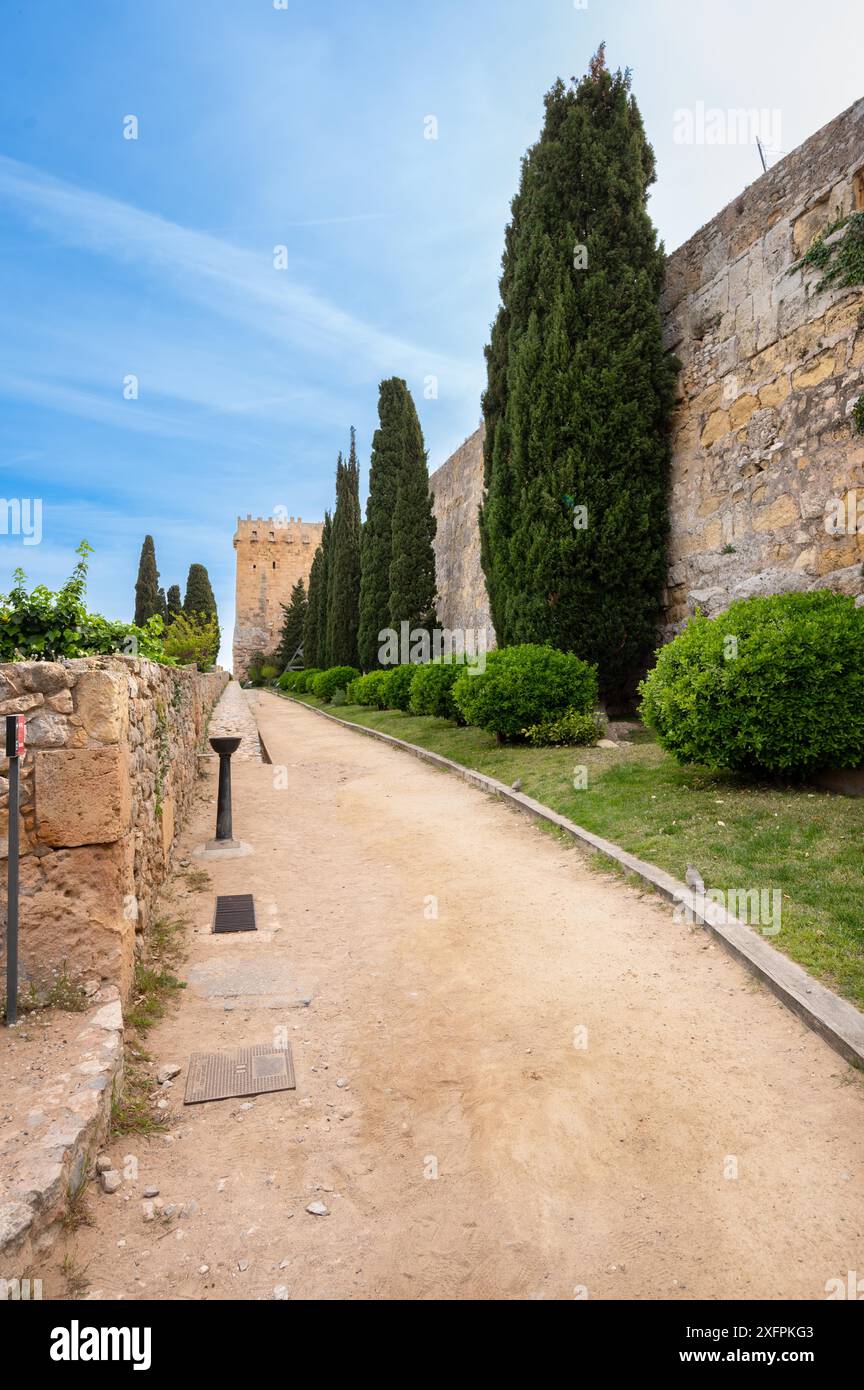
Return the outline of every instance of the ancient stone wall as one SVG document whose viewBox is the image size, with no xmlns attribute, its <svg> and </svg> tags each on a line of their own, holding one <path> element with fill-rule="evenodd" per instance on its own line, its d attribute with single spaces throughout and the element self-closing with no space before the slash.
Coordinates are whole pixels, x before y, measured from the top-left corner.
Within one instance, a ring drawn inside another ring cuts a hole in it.
<svg viewBox="0 0 864 1390">
<path fill-rule="evenodd" d="M 25 713 L 28 749 L 21 766 L 21 882 L 20 949 L 22 978 L 43 985 L 64 971 L 72 981 L 94 980 L 116 984 L 125 999 L 131 983 L 136 933 L 147 927 L 158 891 L 165 877 L 175 834 L 189 805 L 197 776 L 197 759 L 211 709 L 228 680 L 227 673 L 201 674 L 190 668 L 170 668 L 145 660 L 111 655 L 60 663 L 25 662 L 0 665 L 0 714 Z M 8 854 L 8 760 L 3 760 L 0 781 L 0 828 L 3 858 Z M 5 952 L 5 901 L 1 928 Z"/>
<path fill-rule="evenodd" d="M 860 288 L 822 291 L 819 270 L 789 271 L 817 235 L 841 215 L 864 208 L 864 103 L 862 99 L 773 167 L 669 257 L 662 308 L 665 342 L 682 362 L 673 428 L 669 568 L 662 636 L 671 636 L 697 607 L 714 616 L 739 597 L 821 587 L 864 596 L 864 437 L 854 433 L 850 411 L 864 388 L 864 294 Z M 477 508 L 482 492 L 483 461 L 479 434 L 473 435 L 432 477 L 439 531 L 436 543 L 441 610 L 448 626 L 467 626 L 488 609 L 477 534 Z"/>
<path fill-rule="evenodd" d="M 495 637 L 480 559 L 480 540 L 477 516 L 483 493 L 483 445 L 484 431 L 481 427 L 430 477 L 430 488 L 433 494 L 437 529 L 434 543 L 439 599 L 437 614 L 440 626 L 447 629 L 479 632 L 485 629 L 487 646 L 494 646 Z"/>
<path fill-rule="evenodd" d="M 826 587 L 857 595 L 863 594 L 864 528 L 856 530 L 854 499 L 848 508 L 851 525 L 830 529 L 839 502 L 864 484 L 864 438 L 854 432 L 850 413 L 864 386 L 864 290 L 819 290 L 819 270 L 791 270 L 818 234 L 841 216 L 864 207 L 864 99 L 778 163 L 669 258 L 663 305 L 665 342 L 683 362 L 673 426 L 670 562 L 666 608 L 667 633 L 673 631 L 697 606 L 712 616 L 742 596 Z"/>
<path fill-rule="evenodd" d="M 239 518 L 234 539 L 236 555 L 236 610 L 233 649 L 233 672 L 239 681 L 244 678 L 251 657 L 258 651 L 269 655 L 277 646 L 284 619 L 282 605 L 289 603 L 293 586 L 302 578 L 307 587 L 313 558 L 321 539 L 323 523 L 304 523 L 301 518 L 279 519 Z"/>
</svg>

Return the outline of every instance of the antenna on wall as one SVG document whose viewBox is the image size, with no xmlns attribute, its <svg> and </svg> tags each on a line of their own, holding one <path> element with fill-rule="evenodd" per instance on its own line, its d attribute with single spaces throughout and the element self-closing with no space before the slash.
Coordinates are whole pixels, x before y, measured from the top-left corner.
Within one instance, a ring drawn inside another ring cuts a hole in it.
<svg viewBox="0 0 864 1390">
<path fill-rule="evenodd" d="M 763 169 L 763 172 L 767 172 L 767 164 L 761 140 L 759 136 L 756 136 L 756 141 Z"/>
</svg>

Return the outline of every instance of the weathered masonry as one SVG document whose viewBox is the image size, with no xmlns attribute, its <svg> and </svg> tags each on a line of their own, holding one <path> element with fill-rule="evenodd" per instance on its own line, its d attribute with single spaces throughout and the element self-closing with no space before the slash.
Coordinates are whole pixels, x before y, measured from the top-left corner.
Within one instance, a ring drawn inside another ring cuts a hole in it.
<svg viewBox="0 0 864 1390">
<path fill-rule="evenodd" d="M 192 668 L 172 668 L 141 659 L 107 655 L 64 662 L 19 662 L 0 665 L 0 715 L 25 714 L 27 747 L 21 770 L 21 927 L 20 950 L 22 984 L 47 985 L 64 973 L 72 981 L 114 985 L 125 999 L 132 980 L 136 934 L 147 928 L 159 889 L 168 872 L 175 835 L 191 803 L 198 773 L 198 759 L 211 709 L 229 679 L 224 671 L 202 675 Z M 0 854 L 7 855 L 8 765 L 3 765 L 0 781 Z M 0 936 L 0 964 L 5 949 L 5 901 Z"/>
<path fill-rule="evenodd" d="M 665 342 L 682 362 L 673 428 L 670 547 L 664 635 L 671 635 L 696 607 L 713 616 L 739 597 L 822 587 L 864 596 L 864 438 L 854 430 L 850 412 L 864 389 L 864 289 L 819 290 L 819 270 L 790 271 L 818 234 L 842 215 L 864 208 L 864 103 L 862 99 L 775 165 L 669 257 L 662 309 Z M 480 561 L 477 510 L 482 494 L 482 433 L 478 431 L 431 477 L 438 527 L 436 546 L 442 620 L 447 627 L 472 627 L 488 619 L 488 604 Z"/>
<path fill-rule="evenodd" d="M 304 523 L 301 518 L 280 519 L 238 518 L 234 542 L 236 554 L 236 612 L 233 646 L 233 670 L 237 679 L 243 679 L 252 656 L 257 652 L 271 653 L 277 644 L 283 621 L 282 604 L 288 604 L 293 586 L 302 578 L 307 586 L 313 558 L 321 539 L 323 522 Z"/>
</svg>

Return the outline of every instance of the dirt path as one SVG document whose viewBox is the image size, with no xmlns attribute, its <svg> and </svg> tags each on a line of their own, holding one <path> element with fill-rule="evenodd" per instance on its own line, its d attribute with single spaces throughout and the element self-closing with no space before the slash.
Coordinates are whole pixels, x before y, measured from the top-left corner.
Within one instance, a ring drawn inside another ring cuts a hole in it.
<svg viewBox="0 0 864 1390">
<path fill-rule="evenodd" d="M 864 1094 L 860 1077 L 698 931 L 674 923 L 669 909 L 587 868 L 579 854 L 457 780 L 268 694 L 253 702 L 273 766 L 246 764 L 235 769 L 235 833 L 256 847 L 254 857 L 214 865 L 210 889 L 188 896 L 195 927 L 181 1008 L 151 1033 L 153 1063 L 185 1062 L 192 1049 L 271 1040 L 277 1028 L 288 1029 L 299 1082 L 295 1093 L 182 1108 L 182 1075 L 171 1093 L 174 1140 L 121 1140 L 110 1147 L 117 1164 L 130 1151 L 139 1159 L 139 1178 L 111 1197 L 93 1192 L 95 1224 L 59 1246 L 47 1294 L 61 1292 L 60 1260 L 67 1252 L 101 1297 L 272 1298 L 280 1285 L 294 1298 L 466 1298 L 571 1299 L 586 1288 L 590 1298 L 825 1298 L 825 1281 L 864 1267 Z M 209 935 L 213 893 L 252 890 L 264 929 L 253 938 Z M 140 1197 L 151 1182 L 166 1203 L 194 1205 L 167 1225 L 144 1222 Z M 184 843 L 201 842 L 212 815 L 212 779 Z M 319 1200 L 330 1215 L 306 1213 Z"/>
</svg>

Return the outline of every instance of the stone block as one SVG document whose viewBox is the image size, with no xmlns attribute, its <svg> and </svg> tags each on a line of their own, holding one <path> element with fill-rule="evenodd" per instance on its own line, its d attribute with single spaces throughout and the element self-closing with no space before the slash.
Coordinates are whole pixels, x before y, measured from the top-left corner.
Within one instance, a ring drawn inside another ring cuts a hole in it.
<svg viewBox="0 0 864 1390">
<path fill-rule="evenodd" d="M 131 794 L 127 749 L 118 747 L 69 749 L 36 753 L 35 794 L 38 838 L 42 843 L 54 846 L 76 846 L 111 843 L 121 838 L 129 827 L 131 815 Z"/>
<path fill-rule="evenodd" d="M 124 740 L 128 731 L 129 707 L 128 678 L 121 673 L 106 671 L 85 671 L 78 676 L 74 692 L 75 711 L 81 720 L 88 736 L 99 743 L 118 744 Z"/>
</svg>

